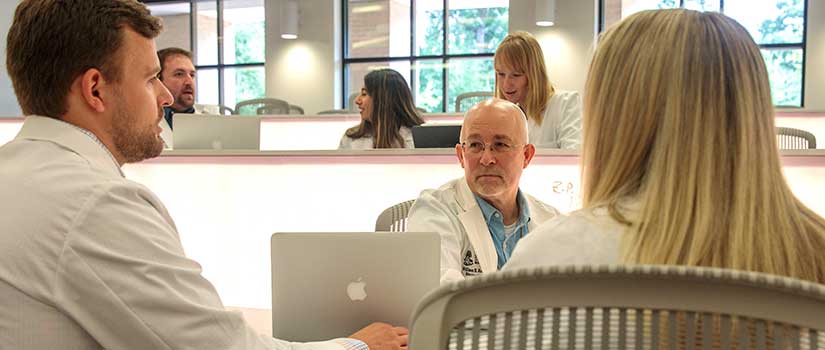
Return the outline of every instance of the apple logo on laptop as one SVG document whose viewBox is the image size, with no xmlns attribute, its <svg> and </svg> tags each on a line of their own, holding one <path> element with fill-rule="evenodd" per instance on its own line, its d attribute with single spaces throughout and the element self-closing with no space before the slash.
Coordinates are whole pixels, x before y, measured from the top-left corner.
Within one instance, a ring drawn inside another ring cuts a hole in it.
<svg viewBox="0 0 825 350">
<path fill-rule="evenodd" d="M 367 295 L 365 290 L 366 282 L 363 282 L 361 276 L 355 281 L 349 283 L 347 287 L 347 294 L 351 301 L 362 301 L 366 299 Z"/>
</svg>

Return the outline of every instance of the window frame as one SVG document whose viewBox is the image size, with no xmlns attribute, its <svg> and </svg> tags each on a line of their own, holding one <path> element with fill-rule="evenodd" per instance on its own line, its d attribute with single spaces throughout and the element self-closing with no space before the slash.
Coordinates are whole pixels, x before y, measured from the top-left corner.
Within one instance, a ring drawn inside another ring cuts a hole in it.
<svg viewBox="0 0 825 350">
<path fill-rule="evenodd" d="M 442 50 L 440 55 L 415 55 L 416 44 L 415 27 L 416 0 L 410 0 L 410 56 L 368 57 L 349 58 L 349 6 L 349 0 L 340 0 L 342 7 L 342 35 L 341 39 L 343 62 L 341 74 L 342 78 L 341 83 L 342 94 L 341 99 L 341 106 L 348 109 L 353 107 L 348 105 L 348 85 L 350 76 L 348 70 L 349 64 L 403 61 L 410 61 L 409 84 L 415 103 L 416 95 L 416 81 L 415 77 L 416 63 L 420 61 L 428 61 L 440 60 L 442 64 L 442 100 L 440 113 L 447 113 L 448 106 L 449 72 L 449 66 L 450 60 L 457 59 L 488 58 L 494 58 L 494 52 L 486 53 L 458 54 L 448 54 L 449 36 L 449 0 L 442 0 L 443 5 L 442 18 L 443 23 Z M 508 21 L 508 33 L 509 31 L 509 19 Z"/>
<path fill-rule="evenodd" d="M 802 49 L 802 62 L 800 100 L 800 106 L 782 105 L 773 105 L 777 108 L 800 109 L 805 108 L 805 96 L 807 57 L 808 17 L 809 0 L 802 0 L 803 4 L 803 24 L 802 39 L 801 43 L 762 44 L 757 44 L 760 50 L 795 49 Z M 599 5 L 598 32 L 601 33 L 605 30 L 605 4 L 606 0 L 599 0 Z M 720 13 L 724 14 L 725 6 L 725 0 L 718 0 L 720 7 Z M 679 0 L 679 8 L 684 8 L 685 0 Z"/>
<path fill-rule="evenodd" d="M 189 36 L 190 45 L 190 50 L 193 56 L 193 60 L 197 62 L 197 42 L 196 38 L 198 34 L 196 18 L 198 3 L 210 2 L 215 1 L 217 15 L 216 19 L 217 23 L 217 38 L 222 38 L 224 30 L 223 26 L 224 6 L 224 0 L 139 0 L 146 5 L 158 4 L 189 3 L 190 37 Z M 218 39 L 217 52 L 217 64 L 199 65 L 194 61 L 196 71 L 205 70 L 217 70 L 218 84 L 218 105 L 225 105 L 225 86 L 224 75 L 226 70 L 248 68 L 263 68 L 266 75 L 265 62 L 239 63 L 226 64 L 224 57 L 224 46 L 221 39 Z M 232 108 L 236 106 L 226 106 Z M 265 75 L 263 80 L 266 81 Z M 266 86 L 263 87 L 265 92 Z"/>
</svg>

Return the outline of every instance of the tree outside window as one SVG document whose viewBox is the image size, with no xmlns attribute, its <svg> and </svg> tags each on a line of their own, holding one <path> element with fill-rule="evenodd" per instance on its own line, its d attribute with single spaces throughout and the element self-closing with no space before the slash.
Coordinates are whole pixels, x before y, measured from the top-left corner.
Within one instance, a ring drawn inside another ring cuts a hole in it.
<svg viewBox="0 0 825 350">
<path fill-rule="evenodd" d="M 805 22 L 806 0 L 629 0 L 602 0 L 603 20 L 603 29 L 631 14 L 642 10 L 684 7 L 690 9 L 704 11 L 720 11 L 741 23 L 761 48 L 770 79 L 773 101 L 776 106 L 789 107 L 801 107 L 803 102 L 803 79 L 805 51 Z"/>
<path fill-rule="evenodd" d="M 450 0 L 446 18 L 446 34 L 444 10 L 447 1 L 401 1 L 397 0 L 371 1 L 348 0 L 348 23 L 349 50 L 344 61 L 349 74 L 348 85 L 345 90 L 349 95 L 360 89 L 361 79 L 367 72 L 363 71 L 364 63 L 385 63 L 372 65 L 373 69 L 382 67 L 390 62 L 402 59 L 410 63 L 410 82 L 416 106 L 430 112 L 455 112 L 455 98 L 463 92 L 494 91 L 494 79 L 492 57 L 497 46 L 508 33 L 509 21 L 509 0 Z M 392 37 L 408 37 L 413 32 L 416 37 L 413 43 L 405 43 L 415 48 L 401 50 L 392 48 Z M 407 17 L 412 11 L 416 20 L 410 21 L 402 16 L 393 16 L 400 2 L 404 4 Z M 393 19 L 401 17 L 402 25 L 393 25 Z M 372 30 L 371 36 L 364 35 L 357 30 Z M 401 35 L 389 31 L 402 31 Z M 371 55 L 364 54 L 371 49 Z M 400 57 L 396 53 L 407 54 Z M 384 42 L 381 38 L 391 39 Z M 370 19 L 373 23 L 365 24 Z"/>
</svg>

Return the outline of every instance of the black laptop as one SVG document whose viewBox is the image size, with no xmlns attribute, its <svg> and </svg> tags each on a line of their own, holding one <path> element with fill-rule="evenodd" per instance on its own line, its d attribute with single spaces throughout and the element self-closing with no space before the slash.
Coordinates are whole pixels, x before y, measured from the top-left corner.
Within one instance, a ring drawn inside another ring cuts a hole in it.
<svg viewBox="0 0 825 350">
<path fill-rule="evenodd" d="M 441 124 L 434 124 L 430 125 L 424 125 L 414 126 L 412 129 L 412 134 L 415 148 L 454 148 L 459 142 L 461 125 Z"/>
</svg>

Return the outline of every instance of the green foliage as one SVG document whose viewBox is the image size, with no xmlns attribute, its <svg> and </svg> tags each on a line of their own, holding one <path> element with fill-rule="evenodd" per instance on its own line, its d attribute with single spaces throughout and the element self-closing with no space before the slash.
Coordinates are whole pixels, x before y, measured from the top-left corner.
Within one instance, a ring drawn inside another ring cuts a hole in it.
<svg viewBox="0 0 825 350">
<path fill-rule="evenodd" d="M 754 38 L 759 44 L 780 43 L 802 43 L 804 24 L 804 8 L 801 0 L 781 0 L 776 2 L 776 7 L 780 13 L 776 18 L 763 21 L 759 29 L 759 35 Z"/>
<path fill-rule="evenodd" d="M 492 53 L 508 33 L 509 23 L 509 9 L 505 7 L 486 8 L 451 10 L 448 14 L 449 31 L 448 40 L 448 54 Z M 463 92 L 480 91 L 494 91 L 494 78 L 492 58 L 455 60 L 448 62 L 447 111 L 454 111 L 455 97 Z M 435 64 L 418 61 L 417 65 L 416 104 L 430 112 L 441 112 L 444 97 L 442 62 Z M 425 45 L 418 48 L 419 55 L 441 55 L 443 50 L 443 11 L 430 11 L 425 14 L 427 21 Z"/>
<path fill-rule="evenodd" d="M 429 112 L 442 112 L 443 93 L 442 61 L 431 61 L 427 62 L 419 61 L 416 64 L 415 71 L 417 72 L 416 83 L 416 106 L 424 109 Z"/>
<path fill-rule="evenodd" d="M 776 106 L 801 106 L 802 92 L 802 76 L 803 66 L 802 61 L 803 53 L 802 49 L 782 49 L 780 50 L 763 50 L 763 54 L 770 79 L 773 101 Z M 804 29 L 804 5 L 801 0 L 780 0 L 776 2 L 776 7 L 779 11 L 779 15 L 775 18 L 763 21 L 759 28 L 759 33 L 751 33 L 756 36 L 755 40 L 759 43 L 801 43 Z"/>
<path fill-rule="evenodd" d="M 660 0 L 658 6 L 657 4 L 657 9 L 665 9 L 678 8 L 679 6 L 679 1 L 677 0 Z"/>
<path fill-rule="evenodd" d="M 762 50 L 769 76 L 774 106 L 801 106 L 802 90 L 802 58 L 803 54 L 801 49 L 783 49 L 781 50 Z"/>
<path fill-rule="evenodd" d="M 720 3 L 718 1 L 706 0 L 685 0 L 685 7 L 692 9 L 706 11 L 718 11 Z"/>
<path fill-rule="evenodd" d="M 778 106 L 801 106 L 802 92 L 803 49 L 792 48 L 788 49 L 762 49 L 771 84 L 774 104 Z M 764 20 L 758 28 L 758 31 L 751 31 L 755 41 L 760 44 L 801 44 L 804 30 L 804 5 L 803 0 L 774 0 L 778 15 L 774 18 Z M 703 9 L 717 8 L 719 0 L 692 0 L 693 5 L 698 5 Z M 661 0 L 657 8 L 666 8 L 678 6 L 678 0 Z"/>
<path fill-rule="evenodd" d="M 235 73 L 235 84 L 236 88 L 235 93 L 235 102 L 264 97 L 265 93 L 264 78 L 264 67 L 255 67 L 253 68 L 238 68 Z"/>
<path fill-rule="evenodd" d="M 508 20 L 509 8 L 484 8 L 474 9 L 452 10 L 448 17 L 449 23 L 448 50 L 449 54 L 483 53 L 494 52 L 499 43 L 508 33 Z"/>
<path fill-rule="evenodd" d="M 264 22 L 257 22 L 255 23 L 245 23 L 235 24 L 235 32 L 234 39 L 235 49 L 234 53 L 235 59 L 235 63 L 263 63 L 265 54 L 264 29 Z M 264 97 L 265 93 L 264 74 L 264 69 L 259 67 L 254 68 L 238 68 L 235 72 L 235 101 L 241 101 L 251 99 Z"/>
<path fill-rule="evenodd" d="M 235 52 L 234 50 L 235 63 L 263 63 L 265 60 L 265 43 L 264 22 L 256 22 L 252 23 L 243 23 L 233 24 L 235 34 L 234 36 Z"/>
</svg>

